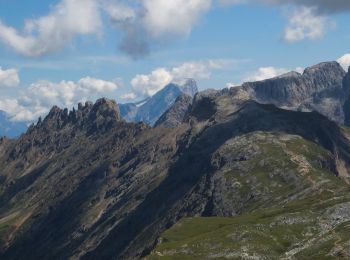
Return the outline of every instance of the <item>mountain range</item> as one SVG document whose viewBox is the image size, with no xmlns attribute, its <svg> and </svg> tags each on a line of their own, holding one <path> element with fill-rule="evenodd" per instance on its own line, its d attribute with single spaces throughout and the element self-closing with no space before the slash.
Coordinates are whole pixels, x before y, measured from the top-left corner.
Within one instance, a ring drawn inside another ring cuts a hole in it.
<svg viewBox="0 0 350 260">
<path fill-rule="evenodd" d="M 144 122 L 152 126 L 153 126 L 162 114 L 171 107 L 179 96 L 184 95 L 193 98 L 198 91 L 197 84 L 195 80 L 187 78 L 183 84 L 177 84 L 173 83 L 169 84 L 159 91 L 156 94 L 141 101 L 133 103 L 119 104 L 121 115 L 127 122 Z M 18 137 L 26 131 L 30 122 L 15 122 L 9 119 L 5 112 L 0 111 L 0 136 L 6 136 L 12 138 Z"/>
<path fill-rule="evenodd" d="M 145 104 L 152 108 L 161 100 L 169 100 L 170 107 L 157 116 L 156 109 L 141 116 L 155 127 L 143 122 L 126 122 L 121 115 L 129 110 L 112 100 L 103 98 L 94 103 L 88 102 L 72 111 L 54 107 L 44 119 L 29 127 L 28 131 L 17 139 L 0 138 L 0 259 L 206 259 L 210 258 L 257 259 L 350 259 L 350 130 L 343 124 L 348 124 L 350 115 L 349 76 L 336 62 L 327 62 L 306 69 L 303 74 L 292 72 L 276 78 L 221 90 L 205 90 L 192 96 L 184 91 L 172 94 L 178 86 L 170 85 L 160 94 L 142 104 L 134 104 L 137 108 L 133 118 Z"/>
<path fill-rule="evenodd" d="M 350 106 L 347 102 L 350 92 L 349 87 L 350 77 L 337 62 L 324 62 L 306 69 L 302 74 L 293 71 L 274 78 L 261 81 L 244 83 L 242 86 L 238 86 L 240 93 L 248 98 L 264 104 L 273 104 L 284 109 L 307 112 L 316 111 L 326 116 L 339 124 L 345 124 L 350 126 L 350 108 L 345 107 Z M 170 109 L 178 97 L 182 95 L 186 95 L 193 98 L 198 91 L 197 82 L 192 79 L 188 79 L 182 84 L 170 83 L 154 95 L 138 102 L 134 103 L 119 104 L 121 115 L 127 122 L 144 122 L 152 126 L 156 124 L 159 118 L 169 109 Z M 4 113 L 0 116 L 4 118 L 0 123 L 1 128 L 0 135 L 6 135 L 10 137 L 16 137 L 26 131 L 25 123 L 14 123 L 7 119 Z"/>
</svg>

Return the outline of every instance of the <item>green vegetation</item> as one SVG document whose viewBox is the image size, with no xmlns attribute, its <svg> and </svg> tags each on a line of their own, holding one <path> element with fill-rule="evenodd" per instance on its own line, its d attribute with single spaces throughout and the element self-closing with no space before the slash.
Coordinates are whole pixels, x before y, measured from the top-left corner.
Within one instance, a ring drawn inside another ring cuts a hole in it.
<svg viewBox="0 0 350 260">
<path fill-rule="evenodd" d="M 236 163 L 231 169 L 223 172 L 228 181 L 238 183 L 229 196 L 238 192 L 242 197 L 250 195 L 253 190 L 265 198 L 246 203 L 244 212 L 239 216 L 226 218 L 216 217 L 206 218 L 202 217 L 181 219 L 175 226 L 163 233 L 159 244 L 148 259 L 204 259 L 208 258 L 225 259 L 281 259 L 285 258 L 300 259 L 348 259 L 350 244 L 350 213 L 343 209 L 350 205 L 350 188 L 327 169 L 323 167 L 321 162 L 330 161 L 332 155 L 328 151 L 313 143 L 296 136 L 281 135 L 270 133 L 256 133 L 248 136 L 247 146 L 254 144 L 257 148 L 255 154 L 248 159 Z"/>
<path fill-rule="evenodd" d="M 172 228 L 163 234 L 161 242 L 150 257 L 151 260 L 160 258 L 169 259 L 188 259 L 202 259 L 207 257 L 222 258 L 241 258 L 245 256 L 254 256 L 260 259 L 279 259 L 289 256 L 294 256 L 298 259 L 321 259 L 332 258 L 336 256 L 347 256 L 345 250 L 350 246 L 350 221 L 332 226 L 324 213 L 328 209 L 334 209 L 341 205 L 337 200 L 331 206 L 328 201 L 324 203 L 320 200 L 314 205 L 316 197 L 291 203 L 281 208 L 268 209 L 230 218 L 193 218 L 183 219 Z M 344 200 L 350 203 L 350 196 L 343 196 Z"/>
</svg>

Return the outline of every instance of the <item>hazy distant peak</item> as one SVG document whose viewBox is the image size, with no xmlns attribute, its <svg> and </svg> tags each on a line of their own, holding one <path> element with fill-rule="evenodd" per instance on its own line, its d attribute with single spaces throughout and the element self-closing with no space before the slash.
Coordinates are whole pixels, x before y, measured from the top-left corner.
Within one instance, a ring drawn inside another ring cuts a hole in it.
<svg viewBox="0 0 350 260">
<path fill-rule="evenodd" d="M 323 72 L 338 72 L 346 74 L 345 73 L 345 72 L 341 65 L 337 62 L 335 61 L 332 61 L 328 62 L 323 62 L 310 67 L 306 68 L 303 74 L 305 75 L 317 73 L 322 71 Z"/>
</svg>

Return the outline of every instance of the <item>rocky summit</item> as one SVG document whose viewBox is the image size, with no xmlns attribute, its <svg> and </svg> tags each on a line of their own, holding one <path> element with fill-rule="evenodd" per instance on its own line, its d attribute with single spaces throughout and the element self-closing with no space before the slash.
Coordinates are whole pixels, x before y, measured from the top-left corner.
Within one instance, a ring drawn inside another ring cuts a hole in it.
<svg viewBox="0 0 350 260">
<path fill-rule="evenodd" d="M 182 95 L 186 95 L 193 98 L 198 91 L 198 89 L 196 81 L 192 79 L 187 79 L 181 84 L 170 83 L 152 96 L 142 101 L 136 103 L 132 103 L 124 104 L 120 105 L 122 117 L 126 120 L 130 122 L 144 122 L 152 126 L 156 124 L 156 123 L 163 114 L 165 112 L 170 109 L 178 97 Z"/>
<path fill-rule="evenodd" d="M 335 63 L 324 63 L 308 69 L 302 74 L 291 73 L 274 79 L 223 90 L 209 90 L 197 93 L 193 99 L 185 93 L 176 98 L 173 105 L 161 115 L 154 128 L 144 123 L 128 123 L 122 119 L 119 106 L 113 100 L 101 99 L 94 103 L 81 104 L 71 112 L 54 106 L 46 117 L 30 127 L 27 132 L 17 139 L 0 138 L 0 259 L 217 259 L 350 259 L 350 130 L 320 111 L 295 108 L 333 93 L 347 93 L 348 75 Z M 333 99 L 346 115 L 348 98 L 345 94 L 341 99 Z"/>
<path fill-rule="evenodd" d="M 251 98 L 261 103 L 274 104 L 279 107 L 286 109 L 305 111 L 316 111 L 326 116 L 332 120 L 340 124 L 345 124 L 344 105 L 349 97 L 349 83 L 344 80 L 347 74 L 341 66 L 336 62 L 325 62 L 305 69 L 303 73 L 291 72 L 275 78 L 257 82 L 243 83 L 242 88 L 249 93 Z"/>
</svg>

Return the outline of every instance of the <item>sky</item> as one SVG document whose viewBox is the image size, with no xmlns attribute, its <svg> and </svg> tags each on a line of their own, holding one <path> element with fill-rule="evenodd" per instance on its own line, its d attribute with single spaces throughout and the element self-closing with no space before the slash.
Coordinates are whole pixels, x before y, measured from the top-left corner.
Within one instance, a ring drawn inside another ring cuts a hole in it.
<svg viewBox="0 0 350 260">
<path fill-rule="evenodd" d="M 350 1 L 345 0 L 157 0 L 29 0 L 0 0 L 0 107 L 13 121 L 32 121 L 47 113 L 53 105 L 71 108 L 79 102 L 104 97 L 112 98 L 121 103 L 137 101 L 151 96 L 171 82 L 180 84 L 187 78 L 195 78 L 200 90 L 211 88 L 218 89 L 238 85 L 246 81 L 255 81 L 273 77 L 292 70 L 302 72 L 304 68 L 325 61 L 338 60 L 346 71 L 350 64 Z"/>
</svg>

